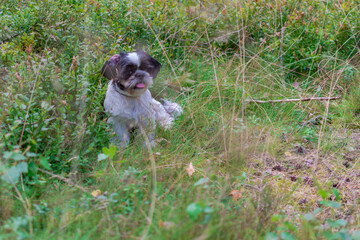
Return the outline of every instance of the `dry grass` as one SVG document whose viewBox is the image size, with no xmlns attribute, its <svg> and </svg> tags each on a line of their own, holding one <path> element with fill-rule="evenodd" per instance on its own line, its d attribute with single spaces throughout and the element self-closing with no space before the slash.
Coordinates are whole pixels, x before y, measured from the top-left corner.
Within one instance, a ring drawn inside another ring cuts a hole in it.
<svg viewBox="0 0 360 240">
<path fill-rule="evenodd" d="M 360 225 L 359 212 L 359 112 L 358 63 L 354 54 L 343 57 L 342 48 L 348 47 L 345 41 L 335 48 L 324 40 L 324 31 L 329 31 L 325 20 L 314 26 L 314 16 L 323 17 L 322 11 L 339 14 L 335 7 L 310 1 L 291 1 L 267 2 L 259 1 L 214 3 L 206 0 L 202 4 L 155 1 L 148 3 L 133 0 L 129 6 L 119 2 L 95 1 L 68 4 L 51 2 L 36 10 L 24 2 L 14 7 L 18 15 L 28 19 L 49 9 L 46 19 L 28 32 L 1 45 L 3 64 L 0 69 L 2 100 L 1 128 L 2 174 L 23 162 L 30 169 L 13 183 L 0 182 L 3 188 L 0 221 L 5 224 L 0 229 L 6 238 L 55 238 L 104 239 L 132 238 L 151 239 L 267 239 L 274 235 L 286 240 L 286 233 L 297 239 L 335 238 L 340 231 L 353 236 Z M 107 57 L 121 50 L 132 51 L 140 34 L 148 44 L 148 51 L 162 62 L 163 68 L 152 91 L 154 96 L 170 98 L 180 103 L 185 110 L 171 130 L 157 129 L 157 148 L 144 148 L 133 142 L 127 149 L 116 149 L 115 155 L 98 163 L 97 155 L 111 150 L 110 132 L 101 106 L 107 83 L 100 77 L 99 70 Z M 255 99 L 263 100 L 341 96 L 341 101 L 264 103 L 248 102 Z M 309 49 L 299 47 L 294 38 L 303 39 L 304 33 L 317 36 L 316 43 L 309 37 Z M 357 15 L 345 2 L 338 11 L 348 11 L 341 19 L 345 22 Z M 357 37 L 356 26 L 347 21 L 349 40 Z M 7 156 L 5 151 L 23 154 L 27 159 L 18 161 Z M 296 23 L 296 9 L 306 12 L 303 23 Z M 322 43 L 324 54 L 308 52 L 313 45 L 318 49 Z M 2 8 L 9 15 L 14 14 L 11 27 L 16 28 L 17 14 Z M 191 162 L 196 172 L 190 177 L 185 170 Z M 290 12 L 294 19 L 286 23 L 285 11 Z M 237 199 L 230 195 L 232 190 L 238 190 Z M 313 6 L 319 11 L 311 13 L 308 6 Z M 320 35 L 312 33 L 321 25 Z M 328 38 L 341 36 L 328 32 Z M 310 62 L 311 71 L 302 68 Z M 169 18 L 178 24 L 169 25 Z M 100 196 L 91 193 L 100 189 Z M 331 221 L 341 220 L 338 226 Z M 308 213 L 315 213 L 311 220 Z M 277 31 L 285 26 L 283 33 Z"/>
</svg>

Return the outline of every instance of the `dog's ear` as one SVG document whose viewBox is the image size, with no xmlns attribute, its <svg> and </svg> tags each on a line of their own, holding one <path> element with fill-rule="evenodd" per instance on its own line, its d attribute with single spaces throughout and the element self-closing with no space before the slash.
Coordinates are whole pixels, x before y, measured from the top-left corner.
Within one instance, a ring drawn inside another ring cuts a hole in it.
<svg viewBox="0 0 360 240">
<path fill-rule="evenodd" d="M 116 75 L 116 65 L 119 61 L 120 59 L 120 55 L 116 54 L 106 61 L 102 68 L 101 72 L 103 76 L 107 78 L 108 80 L 112 80 Z"/>
<path fill-rule="evenodd" d="M 161 64 L 155 59 L 151 57 L 150 60 L 151 64 L 153 65 L 153 69 L 151 73 L 151 74 L 154 80 L 156 78 L 160 70 L 161 66 Z"/>
<path fill-rule="evenodd" d="M 142 50 L 137 50 L 136 52 L 142 61 L 142 64 L 145 63 L 145 69 L 152 77 L 154 79 L 156 78 L 160 70 L 161 66 L 161 64 L 155 59 L 150 56 L 150 54 Z"/>
<path fill-rule="evenodd" d="M 101 72 L 103 76 L 110 80 L 114 79 L 116 76 L 116 66 L 119 62 L 121 58 L 121 56 L 125 54 L 126 53 L 121 53 L 113 56 L 105 62 L 104 66 L 102 68 Z"/>
</svg>

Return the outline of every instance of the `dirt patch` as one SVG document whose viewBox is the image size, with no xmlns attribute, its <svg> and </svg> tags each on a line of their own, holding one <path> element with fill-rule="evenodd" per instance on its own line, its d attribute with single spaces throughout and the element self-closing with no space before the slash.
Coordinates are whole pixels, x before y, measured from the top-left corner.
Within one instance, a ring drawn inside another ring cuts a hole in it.
<svg viewBox="0 0 360 240">
<path fill-rule="evenodd" d="M 360 147 L 350 147 L 360 140 L 360 133 L 350 135 L 353 141 L 349 147 L 344 148 L 341 152 L 326 155 L 318 153 L 316 149 L 308 149 L 304 147 L 296 146 L 290 149 L 276 159 L 268 156 L 258 156 L 263 163 L 256 166 L 250 166 L 253 171 L 253 179 L 260 184 L 266 183 L 272 186 L 274 190 L 280 194 L 288 193 L 290 202 L 295 206 L 294 211 L 299 211 L 309 212 L 321 206 L 318 202 L 324 200 L 319 193 L 319 188 L 326 192 L 328 196 L 328 200 L 335 200 L 334 188 L 340 193 L 340 201 L 346 210 L 338 213 L 345 218 L 347 210 L 360 213 L 358 200 L 360 197 L 360 172 L 358 164 L 360 157 Z"/>
</svg>

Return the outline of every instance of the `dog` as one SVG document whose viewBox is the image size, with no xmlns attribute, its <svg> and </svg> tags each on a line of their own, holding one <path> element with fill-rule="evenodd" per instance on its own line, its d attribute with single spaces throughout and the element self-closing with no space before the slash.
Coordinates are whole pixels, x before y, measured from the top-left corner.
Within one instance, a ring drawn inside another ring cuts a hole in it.
<svg viewBox="0 0 360 240">
<path fill-rule="evenodd" d="M 156 122 L 166 129 L 171 127 L 175 117 L 179 116 L 182 112 L 181 106 L 175 103 L 165 100 L 161 103 L 153 98 L 149 90 L 160 70 L 161 64 L 146 52 L 141 50 L 133 52 L 122 52 L 113 56 L 105 62 L 101 72 L 103 76 L 110 80 L 108 85 L 104 103 L 105 112 L 110 114 L 108 122 L 112 127 L 116 135 L 111 141 L 118 145 L 124 147 L 128 146 L 134 129 L 138 129 L 147 136 L 151 147 L 155 146 L 154 137 Z"/>
</svg>

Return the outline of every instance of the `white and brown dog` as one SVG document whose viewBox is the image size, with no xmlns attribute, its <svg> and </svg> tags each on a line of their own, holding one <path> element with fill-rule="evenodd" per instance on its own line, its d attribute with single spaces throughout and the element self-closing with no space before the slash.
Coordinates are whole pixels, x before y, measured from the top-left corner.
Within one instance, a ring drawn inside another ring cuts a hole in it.
<svg viewBox="0 0 360 240">
<path fill-rule="evenodd" d="M 152 84 L 158 73 L 161 67 L 161 64 L 144 51 L 139 50 L 135 52 L 126 53 L 122 52 L 114 56 L 107 60 L 102 69 L 102 75 L 110 80 L 108 86 L 104 104 L 105 110 L 111 115 L 108 121 L 112 126 L 116 136 L 114 139 L 115 143 L 121 146 L 127 146 L 130 140 L 131 134 L 135 128 L 139 128 L 145 132 L 152 146 L 154 146 L 154 141 L 155 123 L 158 122 L 163 128 L 168 128 L 172 125 L 174 118 L 182 113 L 182 109 L 178 104 L 164 100 L 163 104 L 155 100 L 148 89 Z"/>
</svg>

